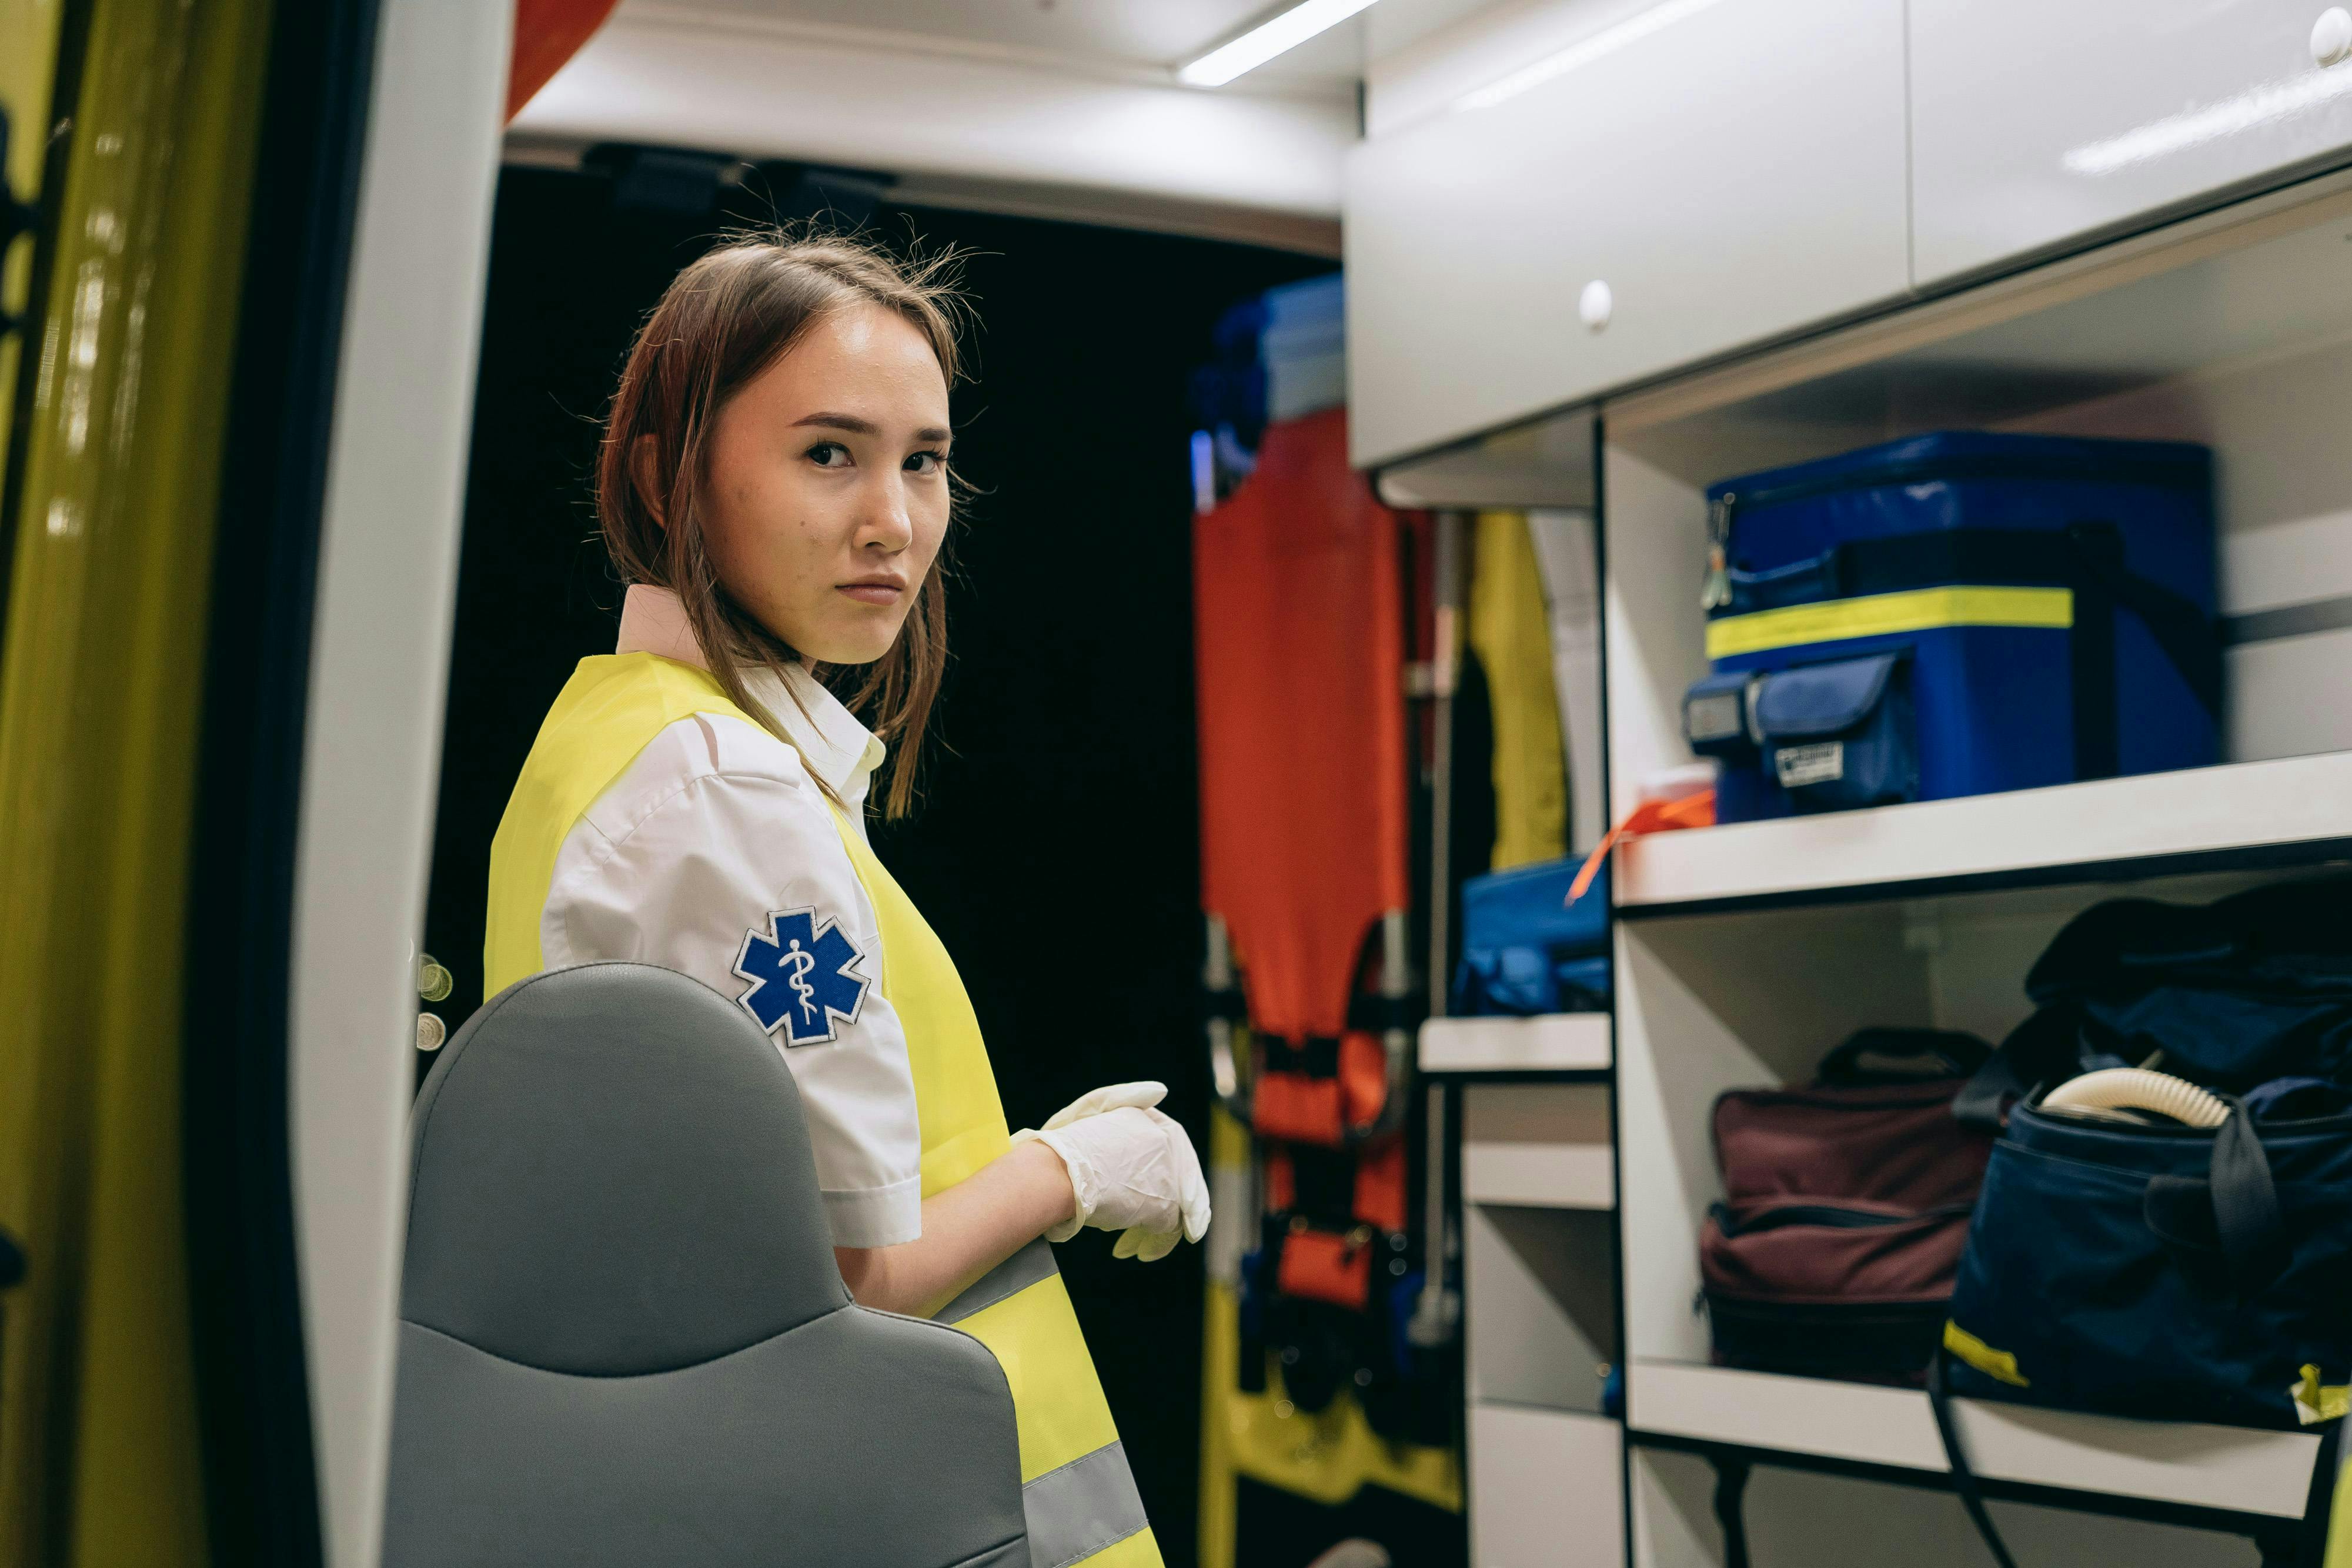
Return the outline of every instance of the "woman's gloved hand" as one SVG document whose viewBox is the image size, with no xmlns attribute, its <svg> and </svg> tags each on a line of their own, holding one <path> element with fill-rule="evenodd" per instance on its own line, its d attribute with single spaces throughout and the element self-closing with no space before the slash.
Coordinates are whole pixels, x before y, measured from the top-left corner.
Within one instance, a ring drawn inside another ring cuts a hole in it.
<svg viewBox="0 0 2352 1568">
<path fill-rule="evenodd" d="M 1188 1135 L 1181 1125 L 1154 1108 L 1167 1092 L 1163 1084 L 1145 1082 L 1095 1090 L 1055 1114 L 1042 1131 L 1024 1130 L 1014 1135 L 1013 1143 L 1044 1142 L 1064 1160 L 1076 1201 L 1073 1219 L 1047 1233 L 1049 1240 L 1065 1241 L 1084 1226 L 1122 1231 L 1114 1254 L 1150 1261 L 1165 1256 L 1181 1239 L 1200 1241 L 1210 1223 L 1211 1207 L 1206 1182 Z"/>
</svg>

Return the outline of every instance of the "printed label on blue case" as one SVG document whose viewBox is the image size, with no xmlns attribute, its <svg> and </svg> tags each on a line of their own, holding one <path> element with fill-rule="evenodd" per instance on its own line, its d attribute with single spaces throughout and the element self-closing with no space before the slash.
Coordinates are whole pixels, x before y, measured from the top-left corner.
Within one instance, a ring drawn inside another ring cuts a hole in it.
<svg viewBox="0 0 2352 1568">
<path fill-rule="evenodd" d="M 1839 781 L 1844 775 L 1843 741 L 1831 741 L 1775 748 L 1774 764 L 1778 780 L 1783 788 L 1791 789 L 1806 786 Z"/>
</svg>

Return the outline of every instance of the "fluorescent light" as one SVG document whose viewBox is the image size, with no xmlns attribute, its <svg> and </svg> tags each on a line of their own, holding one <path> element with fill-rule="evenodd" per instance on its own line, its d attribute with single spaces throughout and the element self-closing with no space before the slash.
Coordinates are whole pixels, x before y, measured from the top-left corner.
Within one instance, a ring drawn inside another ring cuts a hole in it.
<svg viewBox="0 0 2352 1568">
<path fill-rule="evenodd" d="M 1370 7 L 1376 0 L 1306 0 L 1181 68 L 1178 79 L 1189 86 L 1213 88 L 1225 84 Z"/>
<path fill-rule="evenodd" d="M 2118 135 L 2068 151 L 2061 160 L 2063 167 L 2072 173 L 2098 176 L 2179 153 L 2221 139 L 2282 121 L 2320 107 L 2352 90 L 2352 72 L 2329 71 L 2263 84 L 2230 99 L 2160 119 Z"/>
<path fill-rule="evenodd" d="M 1715 5 L 1719 0 L 1663 0 L 1662 4 L 1537 61 L 1462 97 L 1452 106 L 1459 111 L 1491 108 Z"/>
</svg>

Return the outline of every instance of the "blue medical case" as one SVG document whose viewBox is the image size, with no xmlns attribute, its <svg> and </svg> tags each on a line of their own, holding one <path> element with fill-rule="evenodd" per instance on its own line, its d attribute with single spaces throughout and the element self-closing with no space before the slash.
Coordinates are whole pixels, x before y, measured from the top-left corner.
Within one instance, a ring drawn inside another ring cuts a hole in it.
<svg viewBox="0 0 2352 1568">
<path fill-rule="evenodd" d="M 1606 1009 L 1611 995 L 1606 867 L 1580 898 L 1570 904 L 1567 895 L 1582 862 L 1573 858 L 1533 864 L 1468 879 L 1462 888 L 1462 945 L 1450 1009 L 1456 1016 L 1526 1015 Z"/>
<path fill-rule="evenodd" d="M 1708 488 L 1707 649 L 1714 673 L 1685 695 L 1683 727 L 1695 750 L 1719 758 L 1718 821 L 1972 795 L 2210 764 L 2219 759 L 2221 675 L 2215 601 L 2210 453 L 2197 444 L 1945 432 L 1725 481 Z"/>
</svg>

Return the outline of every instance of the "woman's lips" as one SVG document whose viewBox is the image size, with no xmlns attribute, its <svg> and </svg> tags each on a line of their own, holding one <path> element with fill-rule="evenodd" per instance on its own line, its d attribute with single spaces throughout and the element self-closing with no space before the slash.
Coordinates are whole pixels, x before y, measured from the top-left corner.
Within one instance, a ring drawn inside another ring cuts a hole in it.
<svg viewBox="0 0 2352 1568">
<path fill-rule="evenodd" d="M 867 580 L 838 585 L 838 591 L 862 602 L 880 606 L 894 605 L 906 591 L 903 583 L 887 580 Z"/>
</svg>

